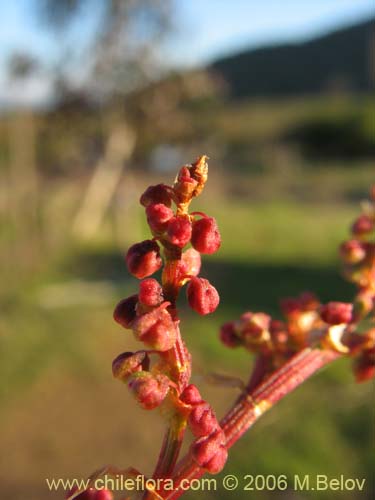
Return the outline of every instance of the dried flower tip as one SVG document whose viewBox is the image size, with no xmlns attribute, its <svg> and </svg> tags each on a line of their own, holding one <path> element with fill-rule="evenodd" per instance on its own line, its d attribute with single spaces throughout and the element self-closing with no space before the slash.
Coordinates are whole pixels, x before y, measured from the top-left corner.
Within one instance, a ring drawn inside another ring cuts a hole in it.
<svg viewBox="0 0 375 500">
<path fill-rule="evenodd" d="M 162 260 L 160 256 L 160 250 L 156 241 L 150 240 L 145 240 L 130 247 L 125 257 L 129 272 L 138 278 L 141 279 L 151 275 L 158 270 L 159 270 L 162 265 Z"/>
<path fill-rule="evenodd" d="M 221 238 L 215 218 L 209 217 L 204 217 L 200 219 L 193 222 L 192 231 L 192 236 L 191 240 L 193 247 L 201 253 L 208 254 L 212 254 L 216 252 L 220 247 L 221 243 Z"/>
<path fill-rule="evenodd" d="M 192 232 L 192 226 L 190 220 L 188 216 L 176 216 L 171 219 L 168 225 L 167 231 L 168 239 L 172 244 L 182 248 L 190 241 Z"/>
<path fill-rule="evenodd" d="M 129 297 L 120 301 L 117 305 L 115 309 L 113 314 L 114 320 L 125 328 L 130 328 L 133 321 L 136 317 L 136 307 L 138 300 L 138 295 L 133 295 Z"/>
<path fill-rule="evenodd" d="M 126 382 L 133 373 L 140 371 L 148 371 L 150 362 L 148 355 L 145 351 L 139 351 L 134 353 L 132 352 L 126 352 L 121 354 L 114 359 L 112 363 L 112 368 L 113 376 L 121 381 Z"/>
<path fill-rule="evenodd" d="M 196 188 L 198 184 L 198 181 L 192 178 L 188 167 L 184 165 L 180 170 L 174 185 L 173 189 L 176 196 L 180 204 L 186 203 L 190 201 Z"/>
<path fill-rule="evenodd" d="M 149 186 L 146 190 L 142 195 L 140 199 L 140 203 L 145 207 L 152 204 L 163 204 L 167 206 L 167 207 L 171 207 L 172 202 L 171 195 L 171 188 L 168 186 L 163 184 L 159 184 L 154 186 Z"/>
<path fill-rule="evenodd" d="M 234 348 L 238 346 L 242 343 L 236 332 L 235 326 L 233 322 L 227 322 L 221 326 L 220 333 L 220 339 L 223 343 L 225 345 L 230 348 Z"/>
<path fill-rule="evenodd" d="M 213 410 L 207 402 L 203 401 L 193 407 L 188 420 L 189 426 L 192 432 L 196 437 L 207 436 L 219 428 L 219 424 Z"/>
<path fill-rule="evenodd" d="M 155 375 L 155 376 L 148 372 L 140 371 L 133 375 L 128 385 L 134 396 L 140 405 L 145 409 L 153 409 L 159 406 L 163 401 L 168 393 L 170 381 L 166 375 L 160 374 Z"/>
<path fill-rule="evenodd" d="M 335 302 L 330 302 L 321 307 L 320 315 L 323 320 L 327 323 L 332 325 L 336 325 L 344 323 L 346 324 L 351 322 L 352 319 L 353 305 L 349 303 Z"/>
<path fill-rule="evenodd" d="M 180 396 L 180 400 L 184 403 L 188 405 L 195 405 L 203 401 L 202 400 L 202 399 L 198 389 L 194 384 L 189 384 L 183 391 Z"/>
<path fill-rule="evenodd" d="M 352 226 L 352 233 L 355 235 L 362 236 L 372 232 L 374 230 L 375 224 L 373 220 L 367 215 L 363 214 L 364 215 L 359 216 L 356 220 Z"/>
<path fill-rule="evenodd" d="M 195 441 L 192 445 L 191 450 L 192 456 L 199 466 L 205 469 L 209 472 L 214 473 L 219 472 L 225 463 L 226 457 L 223 456 L 223 449 L 225 449 L 225 436 L 222 430 L 218 429 L 208 436 L 202 437 Z M 216 467 L 215 461 L 211 462 L 211 460 L 219 454 L 221 468 Z"/>
<path fill-rule="evenodd" d="M 163 301 L 163 291 L 161 286 L 158 281 L 152 278 L 148 278 L 140 282 L 139 290 L 138 299 L 140 303 L 146 306 L 153 307 L 159 306 Z"/>
<path fill-rule="evenodd" d="M 208 165 L 206 161 L 209 158 L 205 155 L 200 156 L 191 166 L 189 170 L 192 178 L 196 180 L 199 183 L 193 193 L 193 196 L 198 196 L 202 191 L 207 180 L 208 174 Z"/>
<path fill-rule="evenodd" d="M 162 233 L 166 230 L 168 223 L 174 215 L 173 210 L 162 203 L 156 204 L 149 204 L 146 208 L 147 221 L 151 229 L 155 233 Z"/>
<path fill-rule="evenodd" d="M 214 312 L 219 304 L 220 300 L 219 294 L 216 289 L 212 286 L 208 280 L 201 278 L 193 277 L 189 283 L 187 287 L 187 296 L 190 307 L 198 313 L 204 315 Z"/>
<path fill-rule="evenodd" d="M 164 306 L 168 304 L 167 302 L 162 304 L 159 308 L 138 317 L 133 324 L 133 330 L 136 337 L 147 345 L 153 349 L 163 352 L 172 348 L 176 341 L 176 330 L 175 325 L 169 313 Z"/>
<path fill-rule="evenodd" d="M 366 256 L 366 249 L 365 245 L 361 242 L 357 240 L 350 240 L 341 244 L 340 249 L 340 255 L 342 259 L 346 262 L 350 264 L 355 264 L 363 260 Z"/>
</svg>

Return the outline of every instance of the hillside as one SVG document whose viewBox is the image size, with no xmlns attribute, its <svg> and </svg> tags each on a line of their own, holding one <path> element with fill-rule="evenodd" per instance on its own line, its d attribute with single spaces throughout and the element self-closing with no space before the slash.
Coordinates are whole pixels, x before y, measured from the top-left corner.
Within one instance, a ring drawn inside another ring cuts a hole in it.
<svg viewBox="0 0 375 500">
<path fill-rule="evenodd" d="M 270 46 L 244 52 L 217 60 L 210 67 L 227 82 L 231 96 L 236 98 L 267 96 L 285 96 L 318 93 L 336 90 L 340 90 L 364 93 L 374 89 L 374 67 L 373 58 L 375 42 L 375 18 L 357 25 L 335 31 L 327 35 L 302 43 Z"/>
</svg>

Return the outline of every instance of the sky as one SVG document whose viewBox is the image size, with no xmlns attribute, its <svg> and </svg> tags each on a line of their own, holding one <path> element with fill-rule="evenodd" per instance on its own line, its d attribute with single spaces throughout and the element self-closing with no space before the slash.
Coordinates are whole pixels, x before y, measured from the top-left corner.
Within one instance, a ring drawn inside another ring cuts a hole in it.
<svg viewBox="0 0 375 500">
<path fill-rule="evenodd" d="M 361 21 L 375 15 L 375 0 L 175 0 L 176 10 L 173 36 L 163 48 L 163 58 L 169 66 L 186 67 L 202 65 L 222 55 L 229 54 L 243 49 L 287 41 L 298 41 L 310 38 L 337 28 Z M 6 75 L 6 63 L 13 52 L 28 52 L 52 65 L 59 61 L 63 50 L 70 44 L 84 48 L 96 30 L 95 16 L 85 15 L 76 23 L 64 38 L 58 37 L 42 27 L 35 15 L 35 0 L 0 0 L 2 21 L 0 32 L 0 106 L 16 104 L 23 105 L 42 103 L 52 91 L 50 77 L 41 73 L 25 82 L 11 85 Z"/>
</svg>

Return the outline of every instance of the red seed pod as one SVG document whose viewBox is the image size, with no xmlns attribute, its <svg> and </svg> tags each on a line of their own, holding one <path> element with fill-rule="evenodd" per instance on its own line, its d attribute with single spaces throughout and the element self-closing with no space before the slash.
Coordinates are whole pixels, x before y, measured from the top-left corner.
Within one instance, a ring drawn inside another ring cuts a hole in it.
<svg viewBox="0 0 375 500">
<path fill-rule="evenodd" d="M 225 446 L 220 446 L 215 455 L 206 463 L 205 468 L 208 472 L 212 474 L 216 474 L 220 472 L 224 467 L 228 457 L 228 452 Z"/>
<path fill-rule="evenodd" d="M 175 325 L 169 313 L 164 307 L 170 303 L 163 303 L 160 307 L 152 311 L 137 317 L 132 326 L 135 336 L 140 340 L 153 349 L 163 352 L 172 348 L 176 341 L 176 330 Z"/>
<path fill-rule="evenodd" d="M 372 348 L 363 352 L 355 361 L 353 367 L 354 375 L 355 373 L 355 378 L 357 382 L 362 382 L 370 380 L 375 377 L 375 348 Z"/>
<path fill-rule="evenodd" d="M 219 294 L 215 288 L 210 284 L 208 280 L 201 278 L 193 277 L 189 283 L 187 287 L 187 296 L 190 307 L 201 315 L 205 315 L 214 312 L 219 304 L 220 300 Z"/>
<path fill-rule="evenodd" d="M 142 279 L 158 271 L 162 265 L 162 260 L 160 256 L 160 250 L 156 241 L 150 240 L 146 240 L 130 246 L 125 258 L 129 272 L 138 278 Z"/>
<path fill-rule="evenodd" d="M 361 242 L 357 240 L 350 240 L 341 244 L 340 249 L 340 255 L 344 262 L 351 264 L 355 264 L 363 260 L 366 256 L 366 246 Z"/>
<path fill-rule="evenodd" d="M 159 306 L 163 301 L 163 291 L 161 286 L 158 281 L 152 278 L 148 278 L 140 282 L 139 290 L 138 299 L 140 303 L 146 306 L 153 307 Z"/>
<path fill-rule="evenodd" d="M 222 430 L 218 429 L 208 436 L 202 437 L 193 442 L 191 449 L 192 457 L 197 463 L 200 467 L 204 468 L 210 472 L 214 473 L 218 472 L 217 467 L 209 467 L 211 466 L 210 461 L 218 454 L 222 454 L 222 450 L 225 446 L 225 436 Z M 221 464 L 224 466 L 225 461 Z"/>
<path fill-rule="evenodd" d="M 363 214 L 358 217 L 352 226 L 352 234 L 360 236 L 365 235 L 372 232 L 374 230 L 375 224 L 373 220 L 367 215 Z"/>
<path fill-rule="evenodd" d="M 234 322 L 227 322 L 221 326 L 220 333 L 220 339 L 224 345 L 230 348 L 234 348 L 242 344 L 240 337 L 237 335 Z"/>
<path fill-rule="evenodd" d="M 98 490 L 96 494 L 95 500 L 113 500 L 113 496 L 112 492 L 106 489 L 100 489 L 102 490 Z"/>
<path fill-rule="evenodd" d="M 350 323 L 352 319 L 353 305 L 349 303 L 335 302 L 330 302 L 321 307 L 320 315 L 323 320 L 327 323 L 333 325 L 345 323 Z"/>
<path fill-rule="evenodd" d="M 171 219 L 168 224 L 167 233 L 169 241 L 174 245 L 182 248 L 190 241 L 192 232 L 192 226 L 190 220 L 188 216 L 176 216 Z"/>
<path fill-rule="evenodd" d="M 209 217 L 204 217 L 200 219 L 193 222 L 191 243 L 194 248 L 201 253 L 206 254 L 212 254 L 216 252 L 220 247 L 221 243 L 221 238 L 215 218 Z"/>
<path fill-rule="evenodd" d="M 178 273 L 181 278 L 185 276 L 196 276 L 199 274 L 201 267 L 201 258 L 200 253 L 193 248 L 190 248 L 181 254 L 181 259 L 178 263 Z"/>
<path fill-rule="evenodd" d="M 140 199 L 140 203 L 145 207 L 152 204 L 158 204 L 160 203 L 165 205 L 170 208 L 172 203 L 171 192 L 171 188 L 164 184 L 157 184 L 159 185 L 149 186 L 146 190 L 142 195 Z"/>
<path fill-rule="evenodd" d="M 133 295 L 129 297 L 120 301 L 117 305 L 114 311 L 113 316 L 114 320 L 125 328 L 131 328 L 131 324 L 136 317 L 136 307 L 138 300 L 138 295 Z"/>
<path fill-rule="evenodd" d="M 189 416 L 188 422 L 190 428 L 192 432 L 196 437 L 207 436 L 219 428 L 219 424 L 213 410 L 207 402 L 203 401 L 194 406 Z"/>
<path fill-rule="evenodd" d="M 112 368 L 113 376 L 121 381 L 126 382 L 133 373 L 140 371 L 148 371 L 150 362 L 148 355 L 145 351 L 139 351 L 134 353 L 132 352 L 125 352 L 121 354 L 114 359 L 112 363 Z"/>
<path fill-rule="evenodd" d="M 180 400 L 184 403 L 188 405 L 195 405 L 203 401 L 202 400 L 202 399 L 198 389 L 194 384 L 189 384 L 183 391 L 180 396 Z"/>
<path fill-rule="evenodd" d="M 131 379 L 128 385 L 134 396 L 140 405 L 145 409 L 154 409 L 162 403 L 168 393 L 170 381 L 168 377 L 162 374 L 153 375 L 149 372 L 140 371 L 134 374 Z"/>
<path fill-rule="evenodd" d="M 146 211 L 147 219 L 149 225 L 153 232 L 158 233 L 162 233 L 166 230 L 168 223 L 174 215 L 173 210 L 162 203 L 156 204 L 151 204 L 146 207 Z"/>
</svg>

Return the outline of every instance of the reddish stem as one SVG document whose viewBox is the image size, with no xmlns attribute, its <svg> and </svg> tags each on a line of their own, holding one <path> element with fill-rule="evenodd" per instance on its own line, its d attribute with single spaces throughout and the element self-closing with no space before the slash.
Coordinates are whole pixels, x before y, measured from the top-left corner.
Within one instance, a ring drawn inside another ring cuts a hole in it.
<svg viewBox="0 0 375 500">
<path fill-rule="evenodd" d="M 222 420 L 221 424 L 226 436 L 228 449 L 270 408 L 275 405 L 278 401 L 295 389 L 322 367 L 337 359 L 341 355 L 333 351 L 306 348 L 294 356 L 251 392 L 247 390 Z M 181 461 L 173 478 L 175 489 L 171 491 L 161 491 L 157 492 L 166 500 L 176 500 L 186 491 L 180 487 L 182 480 L 200 478 L 206 471 L 201 468 L 192 460 L 191 456 L 187 455 Z"/>
</svg>

